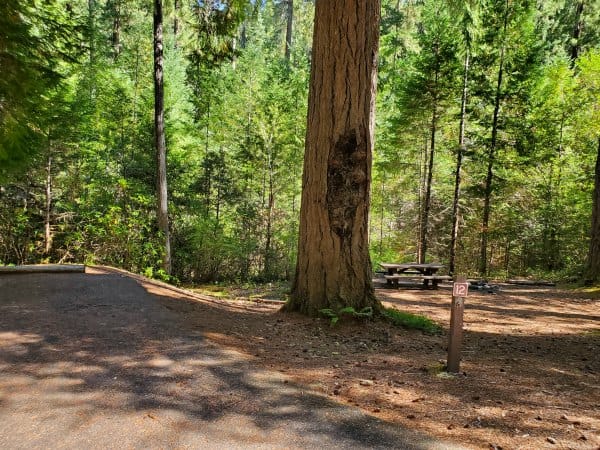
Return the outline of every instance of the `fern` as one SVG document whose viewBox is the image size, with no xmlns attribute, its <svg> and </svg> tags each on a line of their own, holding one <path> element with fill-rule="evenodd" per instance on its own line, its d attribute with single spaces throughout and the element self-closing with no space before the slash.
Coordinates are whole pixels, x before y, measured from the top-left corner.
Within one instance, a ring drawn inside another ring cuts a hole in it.
<svg viewBox="0 0 600 450">
<path fill-rule="evenodd" d="M 369 319 L 373 317 L 373 307 L 366 307 L 357 312 L 353 306 L 347 306 L 349 307 L 344 307 L 336 311 L 330 308 L 326 308 L 319 310 L 322 315 L 330 319 L 330 325 L 333 326 L 344 316 L 349 316 L 353 318 L 364 319 Z"/>
</svg>

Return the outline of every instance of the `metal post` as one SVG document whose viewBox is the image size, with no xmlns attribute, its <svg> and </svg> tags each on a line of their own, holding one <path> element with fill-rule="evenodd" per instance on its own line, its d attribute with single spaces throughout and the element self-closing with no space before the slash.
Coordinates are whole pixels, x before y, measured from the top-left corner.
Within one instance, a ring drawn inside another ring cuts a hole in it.
<svg viewBox="0 0 600 450">
<path fill-rule="evenodd" d="M 468 294 L 468 284 L 464 276 L 458 276 L 453 285 L 453 289 L 451 309 L 450 328 L 448 346 L 447 373 L 459 373 L 459 369 L 461 356 L 461 352 L 463 329 L 464 299 Z"/>
</svg>

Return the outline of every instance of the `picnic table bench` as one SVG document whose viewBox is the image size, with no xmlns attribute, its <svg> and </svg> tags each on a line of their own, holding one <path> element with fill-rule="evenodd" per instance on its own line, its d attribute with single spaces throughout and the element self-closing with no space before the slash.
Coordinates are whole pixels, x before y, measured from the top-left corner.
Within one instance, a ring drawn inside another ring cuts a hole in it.
<svg viewBox="0 0 600 450">
<path fill-rule="evenodd" d="M 437 273 L 444 265 L 437 263 L 380 263 L 381 267 L 387 272 L 384 276 L 388 285 L 398 285 L 400 280 L 413 281 L 422 281 L 423 287 L 427 288 L 431 285 L 431 289 L 437 289 L 439 282 L 453 279 L 448 275 L 438 275 Z"/>
</svg>

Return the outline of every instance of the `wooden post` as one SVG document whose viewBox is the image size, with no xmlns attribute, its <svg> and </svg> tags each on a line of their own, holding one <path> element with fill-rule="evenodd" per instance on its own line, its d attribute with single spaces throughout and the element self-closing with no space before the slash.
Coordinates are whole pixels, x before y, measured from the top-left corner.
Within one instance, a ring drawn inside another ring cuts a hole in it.
<svg viewBox="0 0 600 450">
<path fill-rule="evenodd" d="M 448 345 L 447 373 L 459 373 L 459 368 L 460 364 L 463 329 L 464 300 L 468 293 L 468 284 L 464 276 L 458 276 L 453 286 L 449 338 Z"/>
</svg>

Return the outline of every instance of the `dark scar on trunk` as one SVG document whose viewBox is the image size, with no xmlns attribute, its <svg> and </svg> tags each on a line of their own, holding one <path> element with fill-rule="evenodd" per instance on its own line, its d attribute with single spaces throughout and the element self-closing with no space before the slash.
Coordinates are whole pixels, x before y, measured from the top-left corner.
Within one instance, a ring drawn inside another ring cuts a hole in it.
<svg viewBox="0 0 600 450">
<path fill-rule="evenodd" d="M 351 130 L 338 139 L 328 159 L 327 184 L 327 207 L 331 229 L 342 238 L 351 236 L 357 209 L 360 204 L 365 201 L 367 186 L 367 152 L 365 139 L 357 140 L 356 131 Z"/>
</svg>

